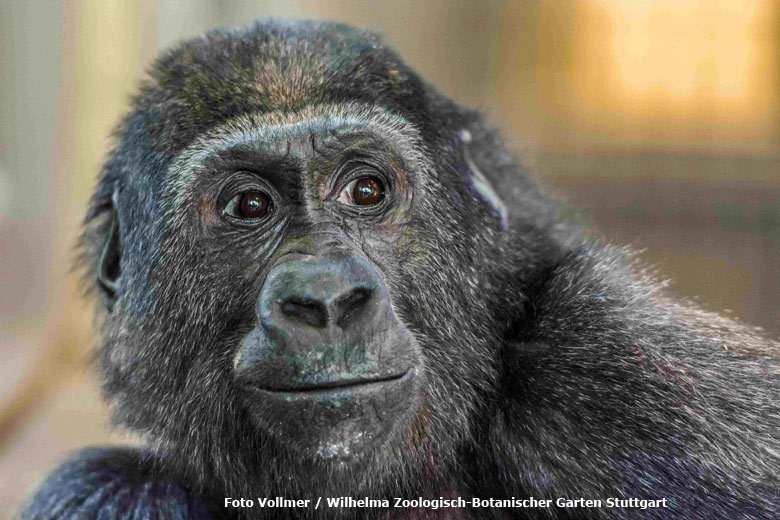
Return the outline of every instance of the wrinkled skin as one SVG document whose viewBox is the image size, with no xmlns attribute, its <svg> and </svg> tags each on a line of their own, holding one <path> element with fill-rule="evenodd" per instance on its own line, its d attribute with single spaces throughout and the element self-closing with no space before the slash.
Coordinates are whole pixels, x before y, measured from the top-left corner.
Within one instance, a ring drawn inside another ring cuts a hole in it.
<svg viewBox="0 0 780 520">
<path fill-rule="evenodd" d="M 104 167 L 86 222 L 83 247 L 87 277 L 100 297 L 103 326 L 99 363 L 116 424 L 140 432 L 147 447 L 87 449 L 63 464 L 31 499 L 21 518 L 383 518 L 775 518 L 780 512 L 780 378 L 777 367 L 778 346 L 751 329 L 665 298 L 651 277 L 632 267 L 629 254 L 582 238 L 577 228 L 556 218 L 556 205 L 542 195 L 475 112 L 455 105 L 423 81 L 374 35 L 339 25 L 273 21 L 189 41 L 159 58 L 117 133 L 117 144 Z M 224 507 L 224 497 L 278 497 L 298 499 L 350 496 L 357 498 L 611 498 L 667 499 L 667 508 L 391 508 L 339 509 L 306 507 L 268 510 Z"/>
</svg>

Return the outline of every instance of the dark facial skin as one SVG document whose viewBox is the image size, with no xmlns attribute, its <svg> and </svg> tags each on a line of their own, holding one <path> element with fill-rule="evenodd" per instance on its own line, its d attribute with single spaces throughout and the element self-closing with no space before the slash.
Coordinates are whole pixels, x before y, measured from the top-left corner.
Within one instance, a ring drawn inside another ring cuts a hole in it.
<svg viewBox="0 0 780 520">
<path fill-rule="evenodd" d="M 240 342 L 233 361 L 235 385 L 257 428 L 271 434 L 279 443 L 314 460 L 322 458 L 355 462 L 367 451 L 386 442 L 400 443 L 421 402 L 419 390 L 424 373 L 418 342 L 395 313 L 380 267 L 371 260 L 392 254 L 388 247 L 393 237 L 381 224 L 403 218 L 409 187 L 406 174 L 393 167 L 393 158 L 380 138 L 338 128 L 333 134 L 303 134 L 262 144 L 262 150 L 250 146 L 219 152 L 212 160 L 212 167 L 191 181 L 196 184 L 199 213 L 205 243 L 218 256 L 229 240 L 231 257 L 224 259 L 236 269 L 250 273 L 246 281 L 256 310 L 248 332 Z M 357 228 L 362 236 L 351 237 L 348 230 Z"/>
<path fill-rule="evenodd" d="M 169 293 L 224 302 L 209 311 L 208 334 L 185 328 L 172 338 L 170 329 L 157 344 L 187 344 L 181 332 L 195 338 L 210 337 L 184 357 L 192 388 L 198 388 L 204 400 L 192 403 L 204 412 L 180 411 L 180 417 L 213 414 L 212 394 L 222 392 L 236 417 L 229 417 L 228 436 L 219 434 L 223 446 L 235 438 L 249 474 L 229 494 L 251 494 L 279 486 L 267 481 L 278 471 L 300 496 L 318 490 L 335 497 L 359 486 L 392 483 L 394 473 L 420 474 L 427 470 L 417 454 L 431 449 L 430 442 L 438 433 L 441 451 L 455 448 L 447 435 L 457 430 L 431 413 L 431 391 L 454 396 L 439 408 L 451 420 L 459 420 L 472 399 L 459 397 L 456 389 L 468 380 L 485 381 L 485 377 L 459 377 L 457 371 L 436 370 L 433 378 L 419 338 L 456 330 L 440 320 L 422 321 L 412 292 L 426 285 L 409 282 L 412 276 L 435 279 L 414 265 L 429 258 L 415 242 L 430 236 L 414 223 L 427 195 L 423 169 L 405 143 L 362 122 L 326 122 L 322 128 L 294 123 L 264 128 L 265 135 L 282 135 L 279 139 L 238 132 L 200 144 L 194 161 L 174 163 L 170 173 L 175 217 L 171 219 L 166 246 L 174 255 L 186 250 L 198 278 Z M 179 309 L 188 323 L 197 323 L 196 309 L 169 301 L 166 308 Z M 424 298 L 437 293 L 457 294 L 444 282 L 426 288 Z M 488 366 L 463 362 L 462 370 L 481 371 Z M 175 271 L 160 277 L 162 285 L 180 276 Z M 463 307 L 462 312 L 478 317 L 473 308 Z M 456 350 L 456 340 L 440 342 Z M 441 480 L 428 479 L 438 492 Z M 198 434 L 209 434 L 209 428 L 199 428 Z M 176 239 L 190 237 L 184 246 Z"/>
</svg>

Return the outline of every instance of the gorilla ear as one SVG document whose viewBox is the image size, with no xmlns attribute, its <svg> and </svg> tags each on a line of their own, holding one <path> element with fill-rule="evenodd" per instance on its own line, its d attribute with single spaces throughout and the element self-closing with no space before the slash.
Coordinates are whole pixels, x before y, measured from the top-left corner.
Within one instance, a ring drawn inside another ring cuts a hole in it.
<svg viewBox="0 0 780 520">
<path fill-rule="evenodd" d="M 508 229 L 508 215 L 506 206 L 497 194 L 488 180 L 482 173 L 472 158 L 469 152 L 469 146 L 472 140 L 471 133 L 467 130 L 463 129 L 458 132 L 459 138 L 463 144 L 464 158 L 470 170 L 472 184 L 475 190 L 479 195 L 491 208 L 496 217 L 500 219 L 503 231 Z"/>
<path fill-rule="evenodd" d="M 112 199 L 112 203 L 109 210 L 109 229 L 100 252 L 99 261 L 97 267 L 97 284 L 103 303 L 111 310 L 116 300 L 117 290 L 119 279 L 121 275 L 120 263 L 121 253 L 121 244 L 118 220 L 116 210 Z"/>
</svg>

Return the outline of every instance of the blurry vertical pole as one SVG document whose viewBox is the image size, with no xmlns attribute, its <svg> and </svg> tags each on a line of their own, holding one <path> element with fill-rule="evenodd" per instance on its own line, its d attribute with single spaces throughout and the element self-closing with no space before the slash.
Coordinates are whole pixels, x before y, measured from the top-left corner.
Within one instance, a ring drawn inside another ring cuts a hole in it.
<svg viewBox="0 0 780 520">
<path fill-rule="evenodd" d="M 102 0 L 83 0 L 68 3 L 63 11 L 60 68 L 53 147 L 50 164 L 48 198 L 42 189 L 26 190 L 21 198 L 28 205 L 39 210 L 49 227 L 46 236 L 34 237 L 45 245 L 51 241 L 49 260 L 49 290 L 38 327 L 46 331 L 38 343 L 29 344 L 30 368 L 9 398 L 2 401 L 0 412 L 0 445 L 56 390 L 69 382 L 83 378 L 90 349 L 92 345 L 91 308 L 84 302 L 77 274 L 72 272 L 76 252 L 75 247 L 91 190 L 95 183 L 101 162 L 109 148 L 111 130 L 117 124 L 144 69 L 156 53 L 156 4 L 151 0 L 132 2 L 106 2 Z M 18 98 L 25 100 L 36 94 L 32 85 L 33 93 L 17 91 Z M 49 149 L 48 142 L 40 143 L 36 153 L 46 153 Z M 20 163 L 17 174 L 26 174 L 26 165 Z M 46 254 L 46 248 L 42 247 L 39 253 Z"/>
<path fill-rule="evenodd" d="M 67 279 L 65 283 L 57 286 L 61 291 L 54 295 L 50 343 L 59 347 L 68 361 L 81 364 L 92 343 L 91 324 L 91 310 L 83 302 L 77 276 L 67 274 L 74 258 L 74 248 L 90 195 L 103 160 L 111 145 L 110 134 L 127 107 L 130 97 L 145 69 L 156 54 L 157 44 L 156 2 L 149 0 L 126 2 L 107 2 L 103 0 L 82 0 L 73 3 L 65 12 L 63 23 L 63 52 L 60 92 L 58 102 L 57 147 L 56 151 L 58 168 L 52 178 L 56 195 L 56 219 L 55 250 L 52 272 L 55 280 Z"/>
<path fill-rule="evenodd" d="M 55 169 L 52 148 L 55 131 L 62 11 L 58 4 L 46 5 L 40 2 L 0 2 L 0 266 L 0 352 L 4 376 L 0 381 L 0 441 L 7 430 L 8 419 L 17 415 L 18 408 L 11 405 L 20 402 L 18 388 L 28 375 L 45 342 L 46 323 L 51 281 L 49 274 L 53 247 L 51 243 L 55 218 L 50 202 L 54 196 L 50 191 L 51 172 Z"/>
<path fill-rule="evenodd" d="M 534 146 L 542 146 L 559 137 L 561 131 L 544 110 L 544 100 L 538 98 L 545 95 L 545 89 L 539 84 L 547 76 L 556 75 L 555 64 L 550 51 L 545 52 L 541 47 L 552 47 L 552 53 L 564 62 L 569 47 L 570 29 L 564 21 L 554 35 L 546 34 L 540 17 L 545 5 L 550 9 L 550 5 L 538 0 L 519 1 L 505 0 L 496 47 L 495 65 L 492 76 L 492 91 L 500 124 L 507 136 L 514 135 Z M 563 20 L 570 18 L 571 5 L 567 2 L 558 2 L 552 6 Z M 548 45 L 552 39 L 553 45 Z"/>
</svg>

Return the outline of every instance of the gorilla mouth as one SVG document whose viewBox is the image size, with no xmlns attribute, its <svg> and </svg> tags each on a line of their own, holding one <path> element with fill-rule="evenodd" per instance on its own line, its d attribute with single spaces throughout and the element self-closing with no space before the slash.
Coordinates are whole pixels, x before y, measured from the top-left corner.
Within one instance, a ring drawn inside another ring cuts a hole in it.
<svg viewBox="0 0 780 520">
<path fill-rule="evenodd" d="M 390 389 L 397 383 L 407 380 L 411 377 L 412 369 L 410 368 L 403 372 L 387 376 L 353 378 L 349 378 L 312 384 L 302 384 L 294 386 L 270 387 L 262 386 L 256 383 L 249 385 L 252 389 L 270 393 L 280 396 L 315 397 L 321 397 L 330 394 L 344 391 L 357 392 L 366 392 L 381 391 L 385 389 Z"/>
<path fill-rule="evenodd" d="M 294 380 L 277 381 L 270 378 L 255 378 L 240 384 L 249 416 L 259 430 L 268 433 L 295 456 L 319 460 L 360 461 L 367 454 L 392 439 L 394 444 L 402 444 L 406 430 L 413 420 L 419 399 L 420 371 L 418 367 L 408 365 L 394 370 L 353 372 L 341 371 L 320 382 L 310 376 L 306 381 Z"/>
</svg>

